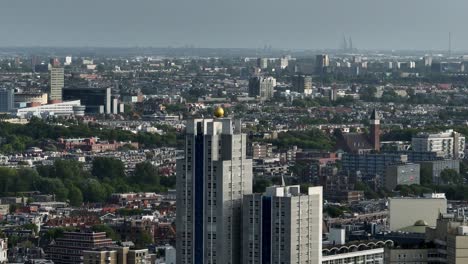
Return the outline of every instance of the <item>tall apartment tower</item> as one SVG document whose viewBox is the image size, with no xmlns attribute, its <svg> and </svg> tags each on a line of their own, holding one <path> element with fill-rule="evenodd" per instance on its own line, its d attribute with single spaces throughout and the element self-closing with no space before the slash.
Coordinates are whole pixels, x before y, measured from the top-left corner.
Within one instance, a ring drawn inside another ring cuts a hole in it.
<svg viewBox="0 0 468 264">
<path fill-rule="evenodd" d="M 310 187 L 307 194 L 300 194 L 300 186 L 279 186 L 268 187 L 265 194 L 254 194 L 244 196 L 243 204 L 242 243 L 242 264 L 291 264 L 295 263 L 306 264 L 321 264 L 322 250 L 322 187 Z"/>
<path fill-rule="evenodd" d="M 330 63 L 329 56 L 326 54 L 319 54 L 321 55 L 316 55 L 316 69 L 317 73 L 321 74 L 325 72 L 327 67 L 331 66 L 330 65 Z"/>
<path fill-rule="evenodd" d="M 241 133 L 241 122 L 232 120 L 228 118 L 218 118 L 216 119 L 197 119 L 191 120 L 187 123 L 185 140 L 185 158 L 177 160 L 177 216 L 176 220 L 177 232 L 177 239 L 176 243 L 177 255 L 176 260 L 178 264 L 241 264 L 241 208 L 244 195 L 252 193 L 252 160 L 246 158 L 246 135 Z"/>
<path fill-rule="evenodd" d="M 12 89 L 4 88 L 0 88 L 0 113 L 3 113 L 10 112 L 13 110 L 14 106 L 14 90 Z"/>
<path fill-rule="evenodd" d="M 311 95 L 313 92 L 313 87 L 312 78 L 311 76 L 297 75 L 295 76 L 293 76 L 292 81 L 294 91 L 299 92 L 297 93 L 302 93 L 306 95 Z"/>
<path fill-rule="evenodd" d="M 49 100 L 53 102 L 61 102 L 62 100 L 62 96 L 64 85 L 64 68 L 62 67 L 52 67 L 50 70 L 50 91 Z"/>
<path fill-rule="evenodd" d="M 262 100 L 267 100 L 272 98 L 274 94 L 274 87 L 276 87 L 276 79 L 272 77 L 252 77 L 249 81 L 249 96 L 252 97 L 258 97 Z"/>
<path fill-rule="evenodd" d="M 370 141 L 375 151 L 380 151 L 380 118 L 378 112 L 374 109 L 371 115 L 370 120 Z"/>
</svg>

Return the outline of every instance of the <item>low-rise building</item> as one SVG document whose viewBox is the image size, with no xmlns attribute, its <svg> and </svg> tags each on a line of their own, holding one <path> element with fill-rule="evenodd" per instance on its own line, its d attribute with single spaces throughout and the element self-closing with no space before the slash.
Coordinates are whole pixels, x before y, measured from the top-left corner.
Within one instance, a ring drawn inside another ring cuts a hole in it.
<svg viewBox="0 0 468 264">
<path fill-rule="evenodd" d="M 420 184 L 420 164 L 415 164 L 410 163 L 406 164 L 397 164 L 388 166 L 385 171 L 385 187 L 389 190 L 393 190 L 399 185 L 405 185 Z"/>
<path fill-rule="evenodd" d="M 413 225 L 418 221 L 425 221 L 430 228 L 436 226 L 437 219 L 440 213 L 447 213 L 447 200 L 443 194 L 430 194 L 423 197 L 418 197 L 414 198 L 410 197 L 395 197 L 389 199 L 389 211 L 390 231 L 396 231 Z"/>
</svg>

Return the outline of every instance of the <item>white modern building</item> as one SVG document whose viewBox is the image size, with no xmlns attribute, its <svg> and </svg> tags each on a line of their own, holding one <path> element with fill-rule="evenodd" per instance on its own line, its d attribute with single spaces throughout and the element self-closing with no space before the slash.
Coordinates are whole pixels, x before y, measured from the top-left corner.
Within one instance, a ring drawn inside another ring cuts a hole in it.
<svg viewBox="0 0 468 264">
<path fill-rule="evenodd" d="M 82 115 L 84 114 L 84 110 L 81 106 L 80 100 L 76 100 L 74 101 L 70 101 L 52 104 L 48 104 L 39 106 L 22 108 L 16 110 L 16 116 L 22 118 L 29 118 L 33 116 L 37 117 L 58 116 L 63 116 Z"/>
<path fill-rule="evenodd" d="M 459 133 L 451 129 L 444 132 L 436 133 L 420 133 L 412 138 L 412 147 L 413 151 L 422 152 L 436 152 L 442 157 L 450 159 L 460 159 L 464 158 L 465 142 L 465 137 Z"/>
<path fill-rule="evenodd" d="M 245 195 L 243 203 L 242 244 L 243 250 L 242 255 L 244 264 L 266 263 L 289 264 L 297 263 L 320 264 L 322 255 L 322 187 L 310 187 L 305 195 L 300 193 L 300 186 L 279 186 L 268 187 L 264 194 L 257 194 Z"/>
<path fill-rule="evenodd" d="M 432 227 L 436 226 L 437 220 L 440 214 L 447 214 L 447 200 L 444 194 L 430 194 L 423 197 L 395 197 L 389 199 L 389 212 L 390 230 L 395 231 L 415 225 L 416 222 L 420 221 L 424 221 L 427 226 Z"/>
<path fill-rule="evenodd" d="M 196 119 L 188 121 L 186 130 L 184 158 L 177 161 L 177 216 L 176 220 L 177 230 L 177 238 L 176 243 L 177 255 L 176 260 L 178 264 L 241 264 L 241 209 L 243 196 L 252 193 L 252 160 L 246 158 L 246 134 L 241 134 L 241 124 L 239 120 L 234 121 L 228 118 L 219 118 L 217 119 Z"/>
<path fill-rule="evenodd" d="M 49 100 L 54 101 L 62 101 L 62 93 L 64 86 L 64 68 L 62 67 L 52 67 L 50 70 L 50 93 Z"/>
<path fill-rule="evenodd" d="M 345 245 L 336 246 L 323 249 L 322 263 L 325 264 L 381 264 L 385 263 L 384 257 L 386 249 L 393 247 L 394 243 L 390 240 L 385 241 L 379 241 L 359 242 L 351 244 Z"/>
<path fill-rule="evenodd" d="M 72 63 L 72 56 L 66 56 L 65 59 L 64 65 L 71 65 Z"/>
</svg>

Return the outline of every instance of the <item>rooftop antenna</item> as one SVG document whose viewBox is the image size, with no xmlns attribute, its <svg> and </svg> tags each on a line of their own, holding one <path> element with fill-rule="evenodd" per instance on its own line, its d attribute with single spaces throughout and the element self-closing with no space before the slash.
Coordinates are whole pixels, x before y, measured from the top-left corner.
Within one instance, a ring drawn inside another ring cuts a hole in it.
<svg viewBox="0 0 468 264">
<path fill-rule="evenodd" d="M 283 173 L 281 177 L 282 182 L 282 186 L 285 187 L 286 186 L 285 181 Z"/>
</svg>

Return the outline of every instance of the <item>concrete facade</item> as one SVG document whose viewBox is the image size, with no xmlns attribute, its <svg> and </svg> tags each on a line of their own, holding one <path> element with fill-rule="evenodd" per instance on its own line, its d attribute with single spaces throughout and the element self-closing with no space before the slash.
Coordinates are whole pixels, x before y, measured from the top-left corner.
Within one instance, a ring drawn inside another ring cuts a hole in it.
<svg viewBox="0 0 468 264">
<path fill-rule="evenodd" d="M 260 263 L 285 264 L 300 263 L 317 264 L 321 263 L 322 241 L 322 187 L 310 187 L 307 194 L 300 194 L 300 186 L 288 186 L 284 187 L 269 187 L 265 194 L 254 194 L 245 196 L 243 206 L 242 237 L 242 251 L 243 263 Z"/>
<path fill-rule="evenodd" d="M 246 135 L 241 133 L 241 123 L 227 118 L 217 119 L 197 119 L 189 121 L 186 128 L 185 157 L 177 161 L 177 217 L 176 221 L 177 231 L 177 255 L 176 259 L 178 264 L 203 263 L 236 264 L 241 263 L 241 208 L 243 195 L 252 194 L 252 160 L 246 158 Z"/>
<path fill-rule="evenodd" d="M 395 165 L 391 165 L 386 168 L 385 173 L 385 186 L 387 190 L 393 190 L 399 185 L 405 185 L 420 184 L 420 164 L 397 164 Z"/>
<path fill-rule="evenodd" d="M 10 112 L 13 110 L 14 106 L 14 90 L 10 89 L 2 88 L 0 90 L 0 113 L 5 113 Z"/>
<path fill-rule="evenodd" d="M 414 151 L 426 151 L 435 152 L 439 154 L 439 156 L 449 159 L 459 159 L 464 158 L 465 142 L 465 137 L 459 133 L 451 129 L 444 132 L 436 133 L 420 133 L 412 138 L 412 147 Z"/>
<path fill-rule="evenodd" d="M 62 93 L 64 86 L 64 68 L 60 67 L 52 67 L 50 70 L 50 93 L 49 100 L 54 101 L 62 101 Z"/>
<path fill-rule="evenodd" d="M 402 228 L 414 225 L 416 221 L 423 220 L 427 222 L 428 226 L 432 227 L 436 226 L 437 219 L 439 214 L 447 212 L 447 201 L 445 197 L 441 198 L 420 198 L 399 197 L 395 198 L 390 198 L 389 203 L 390 231 L 396 231 Z"/>
</svg>

